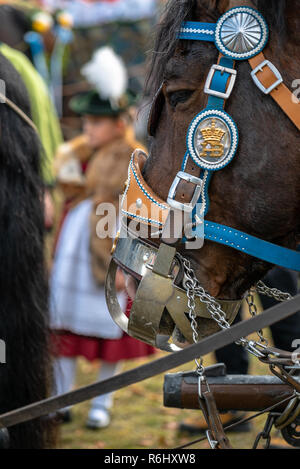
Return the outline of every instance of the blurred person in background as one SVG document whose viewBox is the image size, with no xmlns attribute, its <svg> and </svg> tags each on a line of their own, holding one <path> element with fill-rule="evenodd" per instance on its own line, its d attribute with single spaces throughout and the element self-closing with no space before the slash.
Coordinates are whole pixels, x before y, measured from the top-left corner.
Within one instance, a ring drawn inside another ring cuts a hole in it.
<svg viewBox="0 0 300 469">
<path fill-rule="evenodd" d="M 106 273 L 110 260 L 112 241 L 110 237 L 100 239 L 98 222 L 102 218 L 95 213 L 100 203 L 111 203 L 118 213 L 119 196 L 124 188 L 130 157 L 134 149 L 140 146 L 133 138 L 128 112 L 132 103 L 132 97 L 127 88 L 127 72 L 120 58 L 107 46 L 95 52 L 91 61 L 83 67 L 82 73 L 93 88 L 73 98 L 70 103 L 72 110 L 83 117 L 83 134 L 71 141 L 61 146 L 58 152 L 55 165 L 58 183 L 65 197 L 64 211 L 57 242 L 51 280 L 51 306 L 54 352 L 56 356 L 55 365 L 56 392 L 60 394 L 70 391 L 74 384 L 77 357 L 81 356 L 90 361 L 101 359 L 101 365 L 98 380 L 103 380 L 111 377 L 117 372 L 121 361 L 144 356 L 154 353 L 153 348 L 124 334 L 111 318 L 106 305 L 104 287 Z M 94 429 L 107 427 L 110 422 L 110 411 L 112 404 L 112 394 L 107 394 L 93 399 L 87 421 L 87 426 Z M 124 291 L 124 275 L 119 271 L 116 287 L 119 292 L 119 302 L 129 314 L 130 303 Z M 67 421 L 70 416 L 69 410 L 64 410 L 64 416 Z"/>
</svg>

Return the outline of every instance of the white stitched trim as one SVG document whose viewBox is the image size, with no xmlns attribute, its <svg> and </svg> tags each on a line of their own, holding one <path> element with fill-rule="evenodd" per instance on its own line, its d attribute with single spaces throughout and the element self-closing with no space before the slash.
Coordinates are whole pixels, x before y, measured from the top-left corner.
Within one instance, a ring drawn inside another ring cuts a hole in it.
<svg viewBox="0 0 300 469">
<path fill-rule="evenodd" d="M 140 181 L 134 169 L 133 164 L 134 152 L 133 154 L 130 161 L 128 169 L 128 183 L 125 191 L 122 198 L 121 203 L 121 212 L 125 215 L 145 221 L 155 225 L 162 226 L 162 223 L 156 220 L 149 218 L 143 217 L 139 215 L 132 213 L 128 211 L 123 208 L 124 206 L 125 199 L 127 195 L 131 181 L 131 170 L 139 185 L 140 188 L 143 192 L 152 202 L 152 199 L 147 193 Z M 159 204 L 159 206 L 168 209 L 168 207 L 164 206 L 163 206 L 157 202 L 153 199 L 154 203 Z"/>
<path fill-rule="evenodd" d="M 168 207 L 160 203 L 153 198 L 147 191 L 139 179 L 135 169 L 134 167 L 133 160 L 130 163 L 131 168 L 135 178 L 139 186 L 142 191 L 147 197 L 150 201 L 159 206 L 160 208 L 164 209 L 168 209 Z"/>
<path fill-rule="evenodd" d="M 227 228 L 220 226 L 215 226 L 217 227 L 212 227 L 212 229 L 215 229 L 223 231 L 225 234 L 226 232 L 230 234 L 234 233 L 234 235 L 240 237 L 240 238 L 246 240 L 244 241 L 248 241 L 249 239 L 248 235 L 239 233 L 234 229 L 232 228 Z M 205 225 L 207 227 L 210 225 L 206 222 Z M 214 236 L 212 235 L 207 235 L 210 236 Z"/>
<path fill-rule="evenodd" d="M 209 235 L 206 233 L 204 233 L 204 237 L 210 239 L 215 240 L 219 240 L 221 242 L 225 241 L 226 243 L 227 244 L 240 250 L 245 251 L 246 248 L 232 242 L 228 243 L 230 242 L 227 240 L 222 240 L 224 239 L 218 236 L 210 235 Z"/>
<path fill-rule="evenodd" d="M 121 212 L 124 214 L 134 218 L 138 218 L 139 219 L 150 223 L 155 224 L 159 226 L 162 226 L 162 223 L 157 221 L 150 218 L 142 217 L 142 216 L 131 213 L 123 209 L 121 209 Z"/>
<path fill-rule="evenodd" d="M 205 29 L 187 28 L 181 28 L 180 31 L 182 33 L 188 33 L 205 34 L 214 35 L 214 31 L 212 30 Z"/>
<path fill-rule="evenodd" d="M 207 201 L 205 196 L 206 188 L 206 181 L 208 176 L 208 172 L 209 171 L 205 170 L 203 178 L 202 193 L 201 191 L 202 199 L 202 205 L 200 214 L 203 215 L 205 214 L 206 207 L 207 205 Z"/>
<path fill-rule="evenodd" d="M 122 197 L 121 204 L 121 211 L 124 204 L 125 199 L 127 195 L 127 191 L 128 192 L 131 180 L 131 173 L 130 168 L 130 164 L 129 162 L 128 171 L 128 183 L 126 188 Z M 132 160 L 133 156 L 133 154 L 131 158 Z"/>
</svg>

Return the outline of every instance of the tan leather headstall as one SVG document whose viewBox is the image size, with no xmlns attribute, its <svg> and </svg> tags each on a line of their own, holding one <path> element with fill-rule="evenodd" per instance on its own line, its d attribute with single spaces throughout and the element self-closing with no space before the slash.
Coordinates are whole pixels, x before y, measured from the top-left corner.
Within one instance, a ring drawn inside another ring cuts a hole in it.
<svg viewBox="0 0 300 469">
<path fill-rule="evenodd" d="M 284 83 L 280 73 L 276 67 L 264 56 L 263 51 L 254 57 L 249 59 L 249 64 L 253 70 L 251 75 L 255 83 L 262 92 L 267 95 L 270 95 L 299 130 L 300 130 L 300 102 L 292 92 L 287 87 Z"/>
</svg>

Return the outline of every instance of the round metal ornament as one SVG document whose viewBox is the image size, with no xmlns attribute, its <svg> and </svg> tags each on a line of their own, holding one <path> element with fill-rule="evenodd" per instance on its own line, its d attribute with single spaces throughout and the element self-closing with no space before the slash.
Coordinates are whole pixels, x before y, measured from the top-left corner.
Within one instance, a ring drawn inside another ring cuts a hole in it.
<svg viewBox="0 0 300 469">
<path fill-rule="evenodd" d="M 256 55 L 262 51 L 266 45 L 269 33 L 267 23 L 261 14 L 253 8 L 249 7 L 237 7 L 229 10 L 223 15 L 222 15 L 217 23 L 215 33 L 215 43 L 220 52 L 227 57 L 237 60 L 246 60 Z"/>
<path fill-rule="evenodd" d="M 233 158 L 236 152 L 238 145 L 238 131 L 235 123 L 231 117 L 224 111 L 212 109 L 213 110 L 206 109 L 198 114 L 191 123 L 187 135 L 187 146 L 189 154 L 195 163 L 203 169 L 215 171 L 224 168 Z"/>
</svg>

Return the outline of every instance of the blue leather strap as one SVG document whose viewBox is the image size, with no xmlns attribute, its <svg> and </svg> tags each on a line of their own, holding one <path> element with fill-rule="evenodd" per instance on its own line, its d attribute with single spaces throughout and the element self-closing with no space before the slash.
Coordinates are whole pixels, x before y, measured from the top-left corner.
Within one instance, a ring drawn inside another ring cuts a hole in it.
<svg viewBox="0 0 300 469">
<path fill-rule="evenodd" d="M 210 89 L 218 92 L 225 93 L 227 89 L 227 85 L 230 74 L 219 70 L 215 70 L 213 77 L 211 82 Z M 223 110 L 225 103 L 225 99 L 219 98 L 212 95 L 209 95 L 206 109 L 218 109 Z M 208 211 L 209 207 L 209 202 L 208 189 L 210 180 L 213 173 L 212 171 L 209 171 L 206 181 L 205 188 L 204 196 L 206 208 L 204 215 L 206 215 Z M 233 69 L 234 67 L 234 60 L 226 57 L 220 57 L 219 65 L 223 67 Z M 203 201 L 204 203 L 202 193 L 198 202 L 197 206 L 202 206 Z M 186 159 L 188 156 L 186 153 L 184 160 L 184 167 L 183 172 L 185 169 Z M 204 172 L 202 169 L 200 176 L 203 180 Z M 193 214 L 194 216 L 197 212 L 195 209 Z"/>
<path fill-rule="evenodd" d="M 227 226 L 208 221 L 204 221 L 204 227 L 203 223 L 198 225 L 193 231 L 196 237 L 203 238 L 203 230 L 205 239 L 227 246 L 272 264 L 300 272 L 300 254 L 299 247 L 294 251 L 247 234 Z M 215 25 L 210 23 L 186 22 L 182 24 L 178 39 L 186 39 L 215 42 Z M 227 85 L 230 74 L 216 69 L 210 85 L 210 89 L 224 93 L 226 92 Z M 209 95 L 207 109 L 223 109 L 225 100 L 215 96 Z M 219 64 L 224 67 L 234 69 L 234 60 L 226 57 L 222 57 Z M 184 159 L 183 167 L 185 167 L 188 156 L 187 152 Z M 206 189 L 206 197 L 208 201 L 207 187 Z M 200 197 L 199 204 L 203 202 Z M 181 240 L 185 242 L 186 238 Z"/>
<path fill-rule="evenodd" d="M 183 23 L 178 36 L 179 39 L 191 40 L 195 40 L 215 42 L 215 32 L 216 24 L 212 23 L 208 23 L 194 22 L 188 21 Z"/>
<path fill-rule="evenodd" d="M 209 221 L 204 222 L 205 239 L 230 247 L 252 256 L 273 264 L 300 272 L 300 252 L 288 249 L 263 240 L 259 238 L 252 236 L 235 229 Z M 202 230 L 198 233 L 201 237 Z M 194 233 L 197 234 L 197 227 Z"/>
<path fill-rule="evenodd" d="M 226 72 L 222 72 L 216 69 L 210 86 L 211 90 L 217 91 L 222 93 L 226 93 L 228 80 L 230 78 L 230 74 Z M 224 109 L 224 99 L 209 95 L 207 105 L 207 109 Z M 234 67 L 234 60 L 226 57 L 221 57 L 219 65 L 223 67 L 233 69 Z"/>
</svg>

